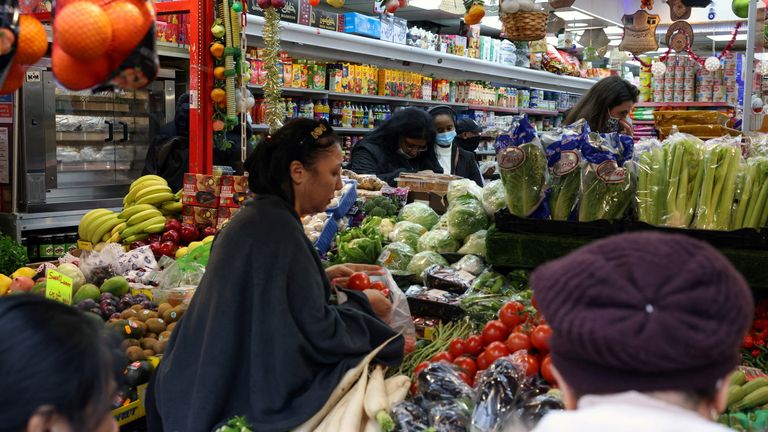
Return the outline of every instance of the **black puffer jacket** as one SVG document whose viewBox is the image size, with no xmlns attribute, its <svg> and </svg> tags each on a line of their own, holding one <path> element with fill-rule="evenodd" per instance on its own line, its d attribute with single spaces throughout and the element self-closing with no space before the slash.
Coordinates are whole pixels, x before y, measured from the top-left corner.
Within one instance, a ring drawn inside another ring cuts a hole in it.
<svg viewBox="0 0 768 432">
<path fill-rule="evenodd" d="M 414 173 L 419 171 L 430 170 L 437 173 L 444 173 L 433 149 L 424 152 L 415 158 L 409 159 L 397 152 L 397 143 L 391 144 L 372 141 L 365 139 L 355 145 L 352 149 L 348 168 L 358 174 L 374 174 L 379 178 L 392 186 L 396 185 L 396 178 L 402 173 Z"/>
<path fill-rule="evenodd" d="M 452 149 L 453 171 L 451 174 L 475 181 L 479 186 L 483 187 L 483 179 L 474 153 L 461 148 L 454 142 Z M 456 155 L 457 150 L 459 153 L 457 159 Z"/>
</svg>

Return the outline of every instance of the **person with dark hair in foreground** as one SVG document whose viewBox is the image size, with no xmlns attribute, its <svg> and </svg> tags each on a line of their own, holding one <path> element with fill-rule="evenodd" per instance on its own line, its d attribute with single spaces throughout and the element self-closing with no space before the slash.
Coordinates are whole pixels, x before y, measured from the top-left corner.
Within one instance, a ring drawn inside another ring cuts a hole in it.
<svg viewBox="0 0 768 432">
<path fill-rule="evenodd" d="M 299 217 L 324 211 L 337 190 L 341 189 L 342 152 L 336 135 L 325 121 L 297 119 L 288 123 L 258 145 L 246 161 L 250 189 L 257 196 L 247 202 L 214 241 L 205 274 L 187 311 L 175 330 L 150 388 L 147 402 L 149 431 L 208 432 L 227 419 L 243 415 L 255 431 L 288 431 L 310 419 L 323 405 L 344 374 L 375 348 L 397 334 L 380 318 L 388 316 L 392 306 L 387 298 L 374 289 L 358 292 L 332 290 L 328 279 L 348 276 L 364 267 L 352 265 L 336 266 L 324 270 L 317 252 L 305 233 Z M 375 361 L 390 366 L 398 364 L 403 357 L 404 337 L 397 337 L 380 352 Z"/>
<path fill-rule="evenodd" d="M 103 332 L 103 324 L 91 319 L 72 307 L 33 295 L 21 294 L 0 298 L 0 431 L 5 432 L 117 432 L 118 426 L 111 414 L 111 402 L 116 392 L 119 367 L 112 348 Z"/>
<path fill-rule="evenodd" d="M 586 119 L 592 132 L 605 133 L 612 133 L 617 132 L 628 135 L 633 135 L 633 130 L 628 118 L 638 100 L 639 94 L 638 88 L 618 76 L 610 76 L 602 79 L 595 84 L 590 89 L 566 115 L 565 124 L 571 124 L 581 119 Z"/>
<path fill-rule="evenodd" d="M 396 180 L 401 173 L 413 173 L 423 171 L 428 171 L 438 173 L 444 172 L 437 158 L 435 149 L 436 133 L 431 116 L 421 109 L 417 108 L 407 108 L 396 111 L 389 119 L 351 149 L 349 169 L 359 174 L 373 174 L 390 185 L 395 186 Z"/>
<path fill-rule="evenodd" d="M 550 413 L 542 419 L 534 432 L 637 432 L 656 431 L 725 432 L 731 430 L 714 422 L 726 406 L 730 375 L 741 361 L 740 346 L 753 318 L 754 302 L 750 288 L 728 260 L 710 245 L 685 236 L 655 233 L 631 233 L 597 241 L 560 259 L 542 266 L 533 273 L 531 283 L 540 311 L 553 330 L 550 345 L 553 367 L 568 411 Z"/>
</svg>

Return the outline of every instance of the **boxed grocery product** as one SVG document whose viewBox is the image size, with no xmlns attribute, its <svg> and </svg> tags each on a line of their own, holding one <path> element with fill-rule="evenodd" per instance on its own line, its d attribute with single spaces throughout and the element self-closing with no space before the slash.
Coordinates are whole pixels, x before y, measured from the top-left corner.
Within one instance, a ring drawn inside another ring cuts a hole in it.
<svg viewBox="0 0 768 432">
<path fill-rule="evenodd" d="M 220 207 L 217 212 L 217 216 L 215 226 L 217 230 L 221 230 L 235 215 L 239 210 L 239 208 L 224 207 Z"/>
<path fill-rule="evenodd" d="M 384 41 L 393 42 L 394 38 L 394 15 L 386 13 L 384 13 L 380 16 L 381 26 L 381 32 L 380 39 Z"/>
<path fill-rule="evenodd" d="M 407 20 L 399 17 L 394 17 L 394 25 L 393 42 L 400 44 L 406 44 L 407 42 L 408 27 L 407 26 Z"/>
<path fill-rule="evenodd" d="M 340 26 L 340 19 L 343 17 L 336 13 L 323 11 L 323 10 L 312 8 L 310 15 L 310 26 L 333 31 L 343 32 L 343 24 Z"/>
<path fill-rule="evenodd" d="M 326 66 L 323 64 L 316 64 L 313 62 L 308 65 L 308 72 L 307 81 L 310 89 L 319 90 L 324 90 L 326 82 Z"/>
<path fill-rule="evenodd" d="M 226 175 L 220 177 L 220 188 L 219 207 L 240 207 L 241 203 L 247 198 L 248 192 L 248 176 L 236 176 Z"/>
<path fill-rule="evenodd" d="M 296 23 L 304 25 L 310 25 L 310 16 L 312 9 L 308 0 L 286 0 L 285 6 L 280 11 L 279 9 L 280 20 L 285 22 Z M 264 11 L 258 5 L 256 0 L 248 0 L 248 10 L 252 13 L 258 16 L 264 16 Z"/>
<path fill-rule="evenodd" d="M 220 192 L 220 177 L 216 176 L 201 174 L 185 173 L 183 184 L 182 203 L 186 206 L 194 206 L 212 208 L 218 207 Z"/>
<path fill-rule="evenodd" d="M 218 217 L 218 208 L 199 207 L 199 206 L 184 205 L 182 212 L 182 223 L 194 225 L 199 227 L 216 226 Z"/>
<path fill-rule="evenodd" d="M 344 14 L 344 32 L 347 33 L 379 39 L 381 35 L 381 23 L 379 19 L 358 13 L 354 12 L 349 12 Z"/>
</svg>

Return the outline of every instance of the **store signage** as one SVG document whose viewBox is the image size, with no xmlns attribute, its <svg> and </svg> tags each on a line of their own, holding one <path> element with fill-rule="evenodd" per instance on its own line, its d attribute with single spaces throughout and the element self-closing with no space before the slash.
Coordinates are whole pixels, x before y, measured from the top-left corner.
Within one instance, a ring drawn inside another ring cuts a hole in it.
<svg viewBox="0 0 768 432">
<path fill-rule="evenodd" d="M 41 72 L 38 70 L 27 70 L 25 74 L 25 81 L 28 82 L 40 82 L 41 80 Z"/>
<path fill-rule="evenodd" d="M 73 287 L 73 279 L 55 270 L 49 269 L 46 274 L 46 291 L 45 295 L 49 299 L 61 302 L 67 304 L 71 304 Z"/>
</svg>

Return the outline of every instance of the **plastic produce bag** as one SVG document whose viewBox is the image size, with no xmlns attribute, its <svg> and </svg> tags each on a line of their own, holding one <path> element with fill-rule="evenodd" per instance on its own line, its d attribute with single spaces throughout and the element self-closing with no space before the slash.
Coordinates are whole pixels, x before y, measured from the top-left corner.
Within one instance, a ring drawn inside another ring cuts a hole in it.
<svg viewBox="0 0 768 432">
<path fill-rule="evenodd" d="M 501 432 L 504 426 L 515 413 L 522 401 L 522 394 L 526 378 L 522 368 L 510 357 L 505 357 L 496 360 L 482 375 L 476 386 L 477 390 L 474 400 L 474 408 L 471 421 L 473 429 L 488 432 Z"/>
<path fill-rule="evenodd" d="M 448 230 L 453 237 L 460 241 L 462 241 L 471 234 L 488 228 L 488 218 L 482 205 L 479 199 L 472 196 L 463 196 L 449 205 L 448 212 Z"/>
<path fill-rule="evenodd" d="M 667 226 L 685 228 L 691 225 L 697 205 L 704 178 L 703 162 L 704 158 L 704 143 L 692 135 L 676 133 L 663 142 L 663 154 L 666 158 L 663 164 L 665 179 L 658 180 L 665 188 L 660 205 L 662 214 L 661 223 Z M 650 154 L 659 155 L 658 151 Z M 654 165 L 659 162 L 651 161 Z"/>
<path fill-rule="evenodd" d="M 377 264 L 386 268 L 391 272 L 405 272 L 408 265 L 416 252 L 408 244 L 400 242 L 396 242 L 384 246 L 382 252 L 377 260 Z"/>
<path fill-rule="evenodd" d="M 495 144 L 497 159 L 505 192 L 507 206 L 511 214 L 520 217 L 527 217 L 535 211 L 545 197 L 546 189 L 547 164 L 545 155 L 535 129 L 526 116 L 516 119 L 509 132 L 498 137 Z"/>
<path fill-rule="evenodd" d="M 109 243 L 99 252 L 95 251 L 85 251 L 81 257 L 80 264 L 80 268 L 85 278 L 86 282 L 99 286 L 106 280 L 119 274 L 118 258 L 124 253 L 122 245 L 114 243 Z"/>
<path fill-rule="evenodd" d="M 740 138 L 722 137 L 705 142 L 705 150 L 703 170 L 703 178 L 694 225 L 697 229 L 725 230 L 729 229 L 736 186 L 736 177 L 742 160 L 740 146 Z"/>
<path fill-rule="evenodd" d="M 407 272 L 415 275 L 421 280 L 426 269 L 435 264 L 444 266 L 448 266 L 447 260 L 438 253 L 430 251 L 418 252 L 411 260 L 407 267 Z"/>
<path fill-rule="evenodd" d="M 424 285 L 430 289 L 436 289 L 457 294 L 462 294 L 470 288 L 472 282 L 475 278 L 474 274 L 452 268 L 438 265 L 433 265 L 426 269 L 424 273 Z"/>
<path fill-rule="evenodd" d="M 740 164 L 740 174 L 738 178 L 733 215 L 731 222 L 731 229 L 750 228 L 758 229 L 764 227 L 768 224 L 768 157 L 752 157 L 745 163 Z"/>
<path fill-rule="evenodd" d="M 440 402 L 432 407 L 429 414 L 430 420 L 430 424 L 436 431 L 445 432 L 467 432 L 471 419 L 471 413 L 467 406 L 459 402 Z"/>
<path fill-rule="evenodd" d="M 476 184 L 473 180 L 467 179 L 462 179 L 460 180 L 455 180 L 450 182 L 448 188 L 447 197 L 449 206 L 460 198 L 466 196 L 470 196 L 478 200 L 482 200 L 482 188 Z"/>
<path fill-rule="evenodd" d="M 520 421 L 526 428 L 534 428 L 542 418 L 550 412 L 554 410 L 556 411 L 564 409 L 564 404 L 560 399 L 550 394 L 544 393 L 529 399 L 525 399 L 521 408 L 518 413 Z"/>
<path fill-rule="evenodd" d="M 417 248 L 418 252 L 431 251 L 439 253 L 452 253 L 457 251 L 460 245 L 460 244 L 447 230 L 433 230 L 426 233 L 419 238 L 417 244 Z"/>
<path fill-rule="evenodd" d="M 410 338 L 415 341 L 416 336 L 416 332 L 408 303 L 407 298 L 403 292 L 398 286 L 389 271 L 383 270 L 380 276 L 384 281 L 390 291 L 390 300 L 392 304 L 392 310 L 389 316 L 385 321 L 393 330 L 402 333 L 403 337 Z M 375 280 L 378 278 L 374 275 L 371 280 Z"/>
<path fill-rule="evenodd" d="M 621 219 L 634 198 L 634 176 L 631 171 L 620 166 L 617 160 L 617 155 L 607 146 L 604 138 L 592 132 L 589 136 L 589 143 L 582 146 L 582 154 L 586 162 L 581 171 L 581 181 L 579 203 L 579 221 L 586 222 L 598 220 L 608 220 Z"/>
<path fill-rule="evenodd" d="M 568 220 L 577 204 L 580 181 L 581 167 L 583 160 L 581 153 L 581 148 L 584 144 L 590 131 L 586 121 L 582 120 L 561 130 L 543 135 L 542 140 L 546 150 L 550 175 L 549 180 L 550 191 L 549 200 L 551 216 L 553 220 Z"/>
<path fill-rule="evenodd" d="M 437 222 L 439 218 L 436 212 L 426 204 L 419 202 L 416 202 L 405 205 L 401 210 L 399 214 L 400 221 L 406 221 L 418 224 L 422 226 L 427 230 L 431 229 Z"/>
<path fill-rule="evenodd" d="M 439 217 L 438 222 L 433 226 L 431 230 L 437 230 L 439 229 L 448 230 L 448 214 L 446 213 Z"/>
<path fill-rule="evenodd" d="M 429 428 L 429 417 L 427 411 L 422 408 L 418 405 L 411 402 L 404 401 L 398 403 L 392 407 L 392 417 L 395 422 L 394 432 L 422 432 Z"/>
<path fill-rule="evenodd" d="M 458 251 L 458 253 L 463 254 L 468 254 L 477 255 L 482 257 L 486 257 L 486 246 L 487 230 L 482 230 L 468 236 L 465 240 L 464 244 Z"/>
<path fill-rule="evenodd" d="M 457 262 L 452 265 L 451 267 L 457 270 L 461 270 L 476 276 L 480 275 L 484 271 L 486 267 L 482 259 L 475 255 L 466 255 L 461 259 Z"/>
<path fill-rule="evenodd" d="M 159 67 L 155 44 L 155 14 L 152 2 L 143 0 L 101 0 L 90 2 L 82 2 L 75 0 L 56 0 L 54 7 L 52 62 L 53 75 L 62 86 L 71 90 L 106 90 L 116 87 L 131 90 L 145 88 L 157 75 Z"/>
<path fill-rule="evenodd" d="M 662 225 L 665 214 L 668 184 L 667 171 L 667 151 L 657 139 L 644 139 L 637 143 L 634 164 L 638 180 L 636 199 L 637 214 L 639 220 L 653 225 Z"/>
<path fill-rule="evenodd" d="M 506 207 L 506 201 L 504 185 L 501 180 L 494 180 L 489 182 L 483 187 L 482 194 L 482 203 L 485 210 L 489 217 L 493 217 L 494 214 L 505 207 Z"/>
<path fill-rule="evenodd" d="M 391 233 L 390 238 L 391 242 L 401 242 L 406 244 L 416 251 L 419 238 L 427 232 L 427 229 L 420 225 L 409 221 L 401 221 L 396 223 Z"/>
<path fill-rule="evenodd" d="M 438 402 L 442 401 L 455 402 L 463 402 L 468 404 L 472 399 L 473 393 L 472 389 L 464 382 L 457 372 L 456 366 L 446 362 L 432 363 L 421 371 L 417 377 L 418 387 L 418 392 L 427 402 Z"/>
</svg>

